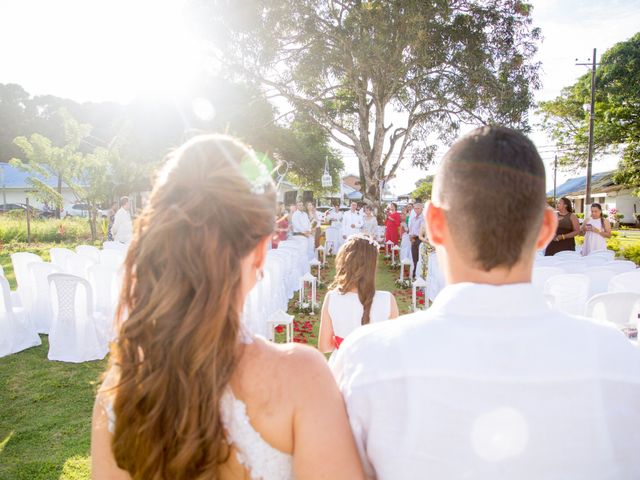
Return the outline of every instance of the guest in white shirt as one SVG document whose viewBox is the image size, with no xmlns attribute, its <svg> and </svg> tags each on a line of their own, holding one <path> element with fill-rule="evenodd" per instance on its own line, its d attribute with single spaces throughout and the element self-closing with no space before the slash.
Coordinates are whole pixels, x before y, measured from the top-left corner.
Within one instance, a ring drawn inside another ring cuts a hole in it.
<svg viewBox="0 0 640 480">
<path fill-rule="evenodd" d="M 362 325 L 378 322 L 398 317 L 398 307 L 393 295 L 386 291 L 376 291 L 376 275 L 379 244 L 372 238 L 363 234 L 351 236 L 341 248 L 336 258 L 336 273 L 332 284 L 324 300 L 318 337 L 318 347 L 321 352 L 328 353 L 338 349 L 345 337 Z"/>
<path fill-rule="evenodd" d="M 292 234 L 295 236 L 303 236 L 307 238 L 309 244 L 308 247 L 308 252 L 309 258 L 313 257 L 315 241 L 312 230 L 311 222 L 307 213 L 304 208 L 304 202 L 298 201 L 296 210 L 292 216 Z"/>
<path fill-rule="evenodd" d="M 337 202 L 333 207 L 325 213 L 325 221 L 329 223 L 329 227 L 325 230 L 326 240 L 327 255 L 336 254 L 343 242 L 342 235 L 342 224 L 341 224 L 343 215 Z"/>
<path fill-rule="evenodd" d="M 120 200 L 120 207 L 115 215 L 113 224 L 111 228 L 111 232 L 114 240 L 127 245 L 131 240 L 133 231 L 133 227 L 130 212 L 130 203 L 128 197 L 122 197 Z"/>
<path fill-rule="evenodd" d="M 414 216 L 409 219 L 409 236 L 411 244 L 411 252 L 413 264 L 412 277 L 415 280 L 417 264 L 419 260 L 419 253 L 421 241 L 420 239 L 420 235 L 424 222 L 424 218 L 422 214 L 423 205 L 420 203 L 416 203 L 413 208 Z"/>
<path fill-rule="evenodd" d="M 369 478 L 398 480 L 419 478 L 495 480 L 499 479 L 628 480 L 640 478 L 640 350 L 613 326 L 550 310 L 543 297 L 530 283 L 535 254 L 556 236 L 557 216 L 545 203 L 545 167 L 532 142 L 519 132 L 502 127 L 481 127 L 457 142 L 446 155 L 434 183 L 433 199 L 426 212 L 428 234 L 443 267 L 448 284 L 428 310 L 388 322 L 362 327 L 346 338 L 336 356 L 334 372 L 346 403 L 354 435 Z"/>
<path fill-rule="evenodd" d="M 350 210 L 344 213 L 343 217 L 342 226 L 342 236 L 345 241 L 349 236 L 356 234 L 360 232 L 363 224 L 362 218 L 359 214 L 357 210 L 357 202 L 353 201 L 350 205 Z"/>
</svg>

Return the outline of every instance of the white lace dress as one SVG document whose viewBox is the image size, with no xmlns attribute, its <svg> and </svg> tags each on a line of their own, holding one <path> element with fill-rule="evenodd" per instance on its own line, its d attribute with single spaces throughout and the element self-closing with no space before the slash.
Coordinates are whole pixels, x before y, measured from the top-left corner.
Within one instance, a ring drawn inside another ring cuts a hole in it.
<svg viewBox="0 0 640 480">
<path fill-rule="evenodd" d="M 283 452 L 273 447 L 263 439 L 261 435 L 252 427 L 245 403 L 235 397 L 230 387 L 227 387 L 221 398 L 220 408 L 222 422 L 226 432 L 227 441 L 235 447 L 238 462 L 246 468 L 252 480 L 280 480 L 293 479 L 293 456 Z M 103 400 L 102 404 L 108 419 L 108 429 L 113 434 L 115 427 L 115 415 L 112 402 Z M 250 344 L 251 340 L 244 334 L 240 341 Z M 105 383 L 109 382 L 107 377 Z"/>
</svg>

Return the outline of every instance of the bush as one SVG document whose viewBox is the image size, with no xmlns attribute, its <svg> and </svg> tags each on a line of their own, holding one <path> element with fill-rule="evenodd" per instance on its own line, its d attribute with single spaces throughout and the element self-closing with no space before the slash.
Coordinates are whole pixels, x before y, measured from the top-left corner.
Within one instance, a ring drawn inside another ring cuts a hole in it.
<svg viewBox="0 0 640 480">
<path fill-rule="evenodd" d="M 628 247 L 624 249 L 623 253 L 623 257 L 627 259 L 628 260 L 632 261 L 638 265 L 640 265 L 640 245 L 634 245 Z"/>
<path fill-rule="evenodd" d="M 31 242 L 77 242 L 86 241 L 91 239 L 91 233 L 88 219 L 74 218 L 59 219 L 33 219 L 31 222 Z M 0 243 L 23 242 L 27 242 L 27 225 L 25 217 L 19 218 L 15 218 L 11 215 L 3 215 L 0 219 Z"/>
</svg>

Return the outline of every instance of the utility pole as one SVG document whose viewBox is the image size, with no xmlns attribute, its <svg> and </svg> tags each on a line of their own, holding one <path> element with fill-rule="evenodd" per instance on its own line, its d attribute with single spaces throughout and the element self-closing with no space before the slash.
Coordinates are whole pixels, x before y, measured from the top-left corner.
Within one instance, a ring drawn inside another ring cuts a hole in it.
<svg viewBox="0 0 640 480">
<path fill-rule="evenodd" d="M 595 107 L 596 74 L 596 48 L 594 48 L 591 64 L 585 63 L 576 63 L 576 65 L 580 65 L 591 66 L 591 96 L 589 110 L 589 136 L 588 155 L 587 172 L 585 198 L 584 212 L 586 210 L 586 206 L 591 203 L 591 183 L 593 155 L 594 129 Z"/>
<path fill-rule="evenodd" d="M 557 201 L 557 152 L 554 157 L 554 167 L 553 186 L 553 190 L 554 206 L 556 205 Z"/>
</svg>

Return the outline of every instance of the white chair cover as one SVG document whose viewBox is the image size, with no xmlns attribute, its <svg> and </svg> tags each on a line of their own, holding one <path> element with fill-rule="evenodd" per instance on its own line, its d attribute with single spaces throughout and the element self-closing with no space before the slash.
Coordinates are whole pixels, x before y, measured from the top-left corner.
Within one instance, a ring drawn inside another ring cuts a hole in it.
<svg viewBox="0 0 640 480">
<path fill-rule="evenodd" d="M 31 347 L 40 345 L 41 341 L 34 326 L 29 320 L 22 307 L 14 306 L 11 299 L 9 283 L 4 276 L 0 276 L 0 357 L 6 356 L 23 350 Z"/>
<path fill-rule="evenodd" d="M 614 260 L 609 262 L 604 265 L 605 266 L 612 269 L 618 273 L 623 273 L 633 271 L 637 269 L 637 267 L 635 263 L 631 261 L 623 260 Z"/>
<path fill-rule="evenodd" d="M 561 275 L 565 273 L 564 269 L 557 267 L 541 267 L 535 266 L 533 270 L 532 279 L 532 284 L 538 288 L 543 292 L 547 280 L 552 277 L 556 275 Z"/>
<path fill-rule="evenodd" d="M 559 251 L 552 256 L 557 257 L 573 257 L 577 258 L 581 255 L 578 252 L 570 250 L 567 250 L 563 251 Z"/>
<path fill-rule="evenodd" d="M 119 268 L 123 265 L 125 257 L 124 251 L 115 249 L 109 249 L 105 250 L 100 250 L 100 264 L 117 268 Z"/>
<path fill-rule="evenodd" d="M 50 289 L 48 277 L 50 274 L 62 272 L 61 268 L 57 265 L 45 262 L 35 262 L 28 265 L 33 279 L 34 291 L 33 300 L 30 317 L 38 333 L 49 334 L 53 316 L 53 311 L 51 306 Z"/>
<path fill-rule="evenodd" d="M 589 268 L 594 267 L 601 267 L 611 261 L 607 258 L 607 257 L 599 255 L 590 255 L 583 258 L 583 261 Z"/>
<path fill-rule="evenodd" d="M 103 249 L 106 250 L 115 250 L 125 252 L 128 248 L 128 244 L 123 244 L 119 242 L 111 241 L 106 241 L 104 242 L 103 243 Z"/>
<path fill-rule="evenodd" d="M 110 341 L 115 337 L 114 319 L 120 292 L 118 283 L 119 277 L 117 268 L 111 266 L 95 264 L 88 268 L 88 279 L 93 291 L 94 299 L 94 308 L 100 315 L 105 320 L 105 324 L 98 329 L 105 332 Z"/>
<path fill-rule="evenodd" d="M 586 257 L 588 258 L 597 257 L 601 257 L 605 258 L 609 260 L 613 260 L 615 257 L 615 252 L 611 250 L 597 250 L 592 252 Z"/>
<path fill-rule="evenodd" d="M 72 255 L 68 256 L 67 261 L 68 269 L 68 273 L 78 276 L 85 279 L 88 279 L 88 269 L 92 266 L 96 264 L 95 260 L 89 257 L 75 253 Z"/>
<path fill-rule="evenodd" d="M 578 260 L 572 260 L 562 261 L 556 264 L 556 266 L 561 268 L 569 274 L 575 274 L 582 273 L 586 271 L 588 267 L 583 260 L 578 258 Z"/>
<path fill-rule="evenodd" d="M 445 286 L 445 281 L 444 274 L 439 265 L 439 261 L 435 252 L 428 253 L 428 270 L 426 282 L 427 283 L 426 292 L 427 297 L 430 301 L 434 301 L 438 294 Z"/>
<path fill-rule="evenodd" d="M 400 246 L 401 247 L 400 256 L 400 263 L 404 260 L 408 259 L 412 261 L 411 246 L 410 237 L 407 232 L 402 234 Z"/>
<path fill-rule="evenodd" d="M 631 292 L 640 293 L 640 270 L 634 270 L 636 271 L 627 272 L 618 274 L 611 279 L 608 286 L 608 292 Z"/>
<path fill-rule="evenodd" d="M 76 363 L 104 358 L 108 350 L 106 332 L 99 332 L 99 327 L 106 322 L 94 313 L 93 306 L 92 290 L 90 284 L 84 279 L 73 275 L 56 273 L 49 276 L 54 317 L 49 337 L 50 346 L 48 355 L 48 359 Z"/>
<path fill-rule="evenodd" d="M 51 263 L 57 265 L 61 268 L 62 272 L 69 272 L 69 258 L 77 254 L 75 252 L 66 248 L 60 248 L 56 247 L 49 250 L 50 255 Z"/>
<path fill-rule="evenodd" d="M 588 299 L 598 294 L 603 293 L 608 291 L 608 287 L 610 280 L 618 273 L 607 267 L 603 266 L 601 267 L 595 267 L 587 269 L 583 274 L 589 278 L 589 290 Z"/>
<path fill-rule="evenodd" d="M 100 263 L 100 251 L 97 247 L 89 245 L 80 245 L 76 247 L 76 253 L 93 259 L 95 263 Z"/>
<path fill-rule="evenodd" d="M 561 257 L 551 256 L 544 256 L 542 257 L 536 257 L 534 263 L 535 267 L 553 267 L 558 265 L 563 262 Z"/>
<path fill-rule="evenodd" d="M 12 264 L 15 277 L 17 284 L 17 293 L 20 299 L 20 303 L 27 317 L 30 315 L 31 308 L 35 287 L 33 283 L 33 278 L 29 269 L 28 264 L 35 262 L 43 262 L 42 258 L 30 252 L 19 252 L 11 255 Z"/>
<path fill-rule="evenodd" d="M 620 326 L 637 325 L 640 314 L 640 293 L 626 292 L 609 292 L 596 295 L 589 300 L 585 309 L 585 316 L 599 320 L 612 322 Z"/>
<path fill-rule="evenodd" d="M 553 295 L 555 299 L 554 308 L 565 313 L 575 315 L 582 315 L 584 311 L 584 306 L 588 298 L 589 284 L 589 280 L 587 276 L 579 274 L 564 274 L 550 277 L 545 284 L 544 293 Z"/>
</svg>

